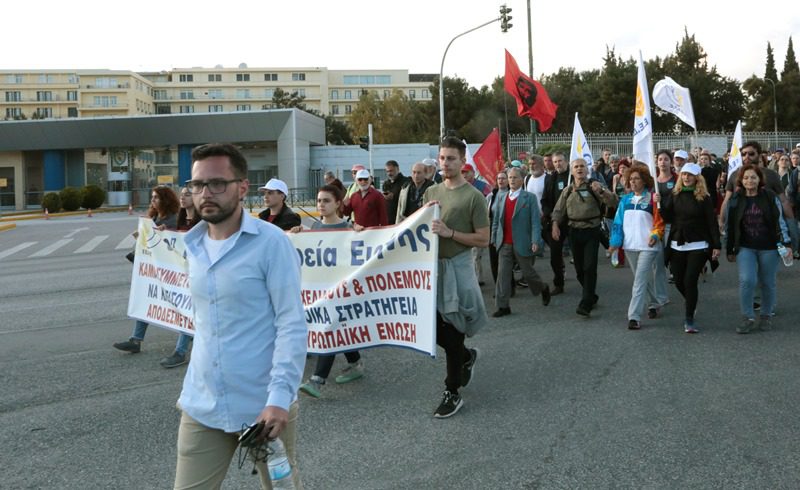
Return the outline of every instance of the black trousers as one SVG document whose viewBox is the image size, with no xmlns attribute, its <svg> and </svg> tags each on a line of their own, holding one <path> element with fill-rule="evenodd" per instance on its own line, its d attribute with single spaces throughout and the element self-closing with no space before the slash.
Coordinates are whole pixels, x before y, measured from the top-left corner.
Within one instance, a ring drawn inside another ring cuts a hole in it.
<svg viewBox="0 0 800 490">
<path fill-rule="evenodd" d="M 601 231 L 600 226 L 593 228 L 569 228 L 569 234 L 570 244 L 571 248 L 578 280 L 582 287 L 582 296 L 580 305 L 589 310 L 596 302 L 595 298 L 597 281 L 598 249 L 600 241 Z"/>
<path fill-rule="evenodd" d="M 469 358 L 469 353 L 464 344 L 465 335 L 459 331 L 451 324 L 445 322 L 441 315 L 437 311 L 437 344 L 445 350 L 447 376 L 445 380 L 446 389 L 452 393 L 457 393 L 462 384 L 462 369 L 465 363 Z"/>
<path fill-rule="evenodd" d="M 325 355 L 319 355 L 317 361 L 316 366 L 313 374 L 324 379 L 327 379 L 334 363 L 335 358 L 335 354 L 329 354 Z M 352 364 L 360 360 L 360 355 L 358 351 L 344 352 L 347 362 Z"/>
<path fill-rule="evenodd" d="M 703 266 L 708 259 L 708 253 L 706 249 L 685 251 L 670 250 L 670 270 L 673 276 L 675 285 L 685 300 L 685 318 L 688 320 L 693 320 L 698 300 L 698 282 Z"/>
<path fill-rule="evenodd" d="M 548 221 L 543 229 L 544 238 L 547 242 L 550 249 L 550 263 L 554 276 L 553 282 L 556 287 L 564 287 L 565 275 L 565 267 L 563 255 L 563 246 L 570 230 L 567 226 L 560 227 L 560 240 L 554 240 L 551 231 L 551 226 L 552 222 Z"/>
</svg>

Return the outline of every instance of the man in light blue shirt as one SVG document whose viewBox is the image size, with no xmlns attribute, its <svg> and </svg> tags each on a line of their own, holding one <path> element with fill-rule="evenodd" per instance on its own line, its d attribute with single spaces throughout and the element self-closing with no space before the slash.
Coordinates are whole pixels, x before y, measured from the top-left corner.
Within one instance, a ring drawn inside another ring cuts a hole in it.
<svg viewBox="0 0 800 490">
<path fill-rule="evenodd" d="M 256 440 L 280 438 L 286 447 L 296 488 L 301 488 L 296 463 L 295 441 L 297 410 L 297 393 L 305 362 L 307 332 L 300 292 L 300 266 L 297 253 L 282 230 L 243 211 L 241 200 L 248 191 L 247 161 L 235 147 L 225 144 L 211 144 L 195 148 L 192 154 L 192 180 L 186 183 L 193 196 L 194 205 L 203 221 L 185 235 L 196 332 L 192 356 L 178 403 L 182 413 L 178 437 L 178 451 L 175 488 L 219 488 L 238 444 L 238 434 L 244 426 L 264 422 Z M 263 488 L 271 488 L 264 461 L 256 463 Z"/>
</svg>

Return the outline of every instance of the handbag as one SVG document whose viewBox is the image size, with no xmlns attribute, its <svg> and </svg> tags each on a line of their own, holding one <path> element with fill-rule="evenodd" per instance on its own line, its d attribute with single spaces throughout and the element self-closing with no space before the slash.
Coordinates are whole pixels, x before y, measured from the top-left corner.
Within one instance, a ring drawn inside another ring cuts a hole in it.
<svg viewBox="0 0 800 490">
<path fill-rule="evenodd" d="M 125 258 L 132 263 L 134 262 L 135 258 L 135 251 L 131 251 L 125 255 Z"/>
</svg>

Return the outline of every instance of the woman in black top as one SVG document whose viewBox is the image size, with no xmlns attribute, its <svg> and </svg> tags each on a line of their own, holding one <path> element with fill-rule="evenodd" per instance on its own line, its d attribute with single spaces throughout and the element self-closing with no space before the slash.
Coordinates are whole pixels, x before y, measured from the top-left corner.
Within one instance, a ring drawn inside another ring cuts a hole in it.
<svg viewBox="0 0 800 490">
<path fill-rule="evenodd" d="M 721 247 L 718 226 L 714 211 L 714 205 L 707 191 L 704 179 L 700 178 L 701 168 L 696 164 L 690 163 L 683 166 L 670 200 L 662 200 L 659 195 L 654 196 L 656 201 L 662 201 L 661 212 L 665 220 L 671 222 L 670 232 L 666 242 L 666 259 L 669 263 L 676 287 L 685 299 L 685 316 L 684 329 L 686 333 L 698 333 L 694 318 L 697 305 L 698 293 L 698 280 L 703 266 L 710 256 L 715 261 L 719 256 Z"/>
</svg>

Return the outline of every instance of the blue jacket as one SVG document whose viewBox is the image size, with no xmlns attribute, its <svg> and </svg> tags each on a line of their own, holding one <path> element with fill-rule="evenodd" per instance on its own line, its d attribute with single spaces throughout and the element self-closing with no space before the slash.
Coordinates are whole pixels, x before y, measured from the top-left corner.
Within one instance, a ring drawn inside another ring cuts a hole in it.
<svg viewBox="0 0 800 490">
<path fill-rule="evenodd" d="M 536 243 L 541 250 L 543 244 L 541 230 L 541 218 L 538 201 L 535 195 L 524 190 L 520 190 L 516 203 L 512 220 L 512 229 L 513 243 L 515 252 L 521 256 L 532 256 L 531 244 Z M 491 243 L 498 249 L 503 245 L 503 225 L 507 192 L 500 192 L 494 202 L 491 232 Z"/>
</svg>

